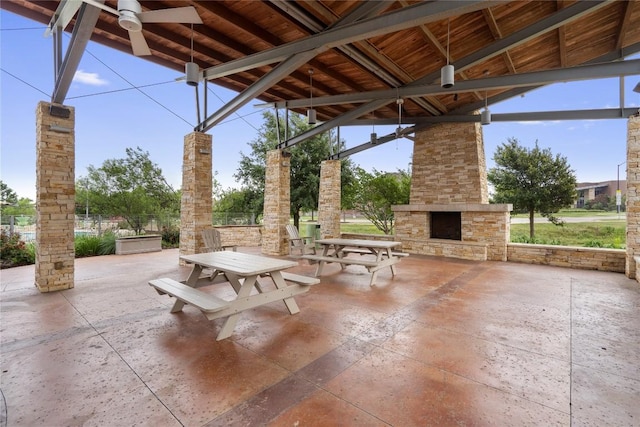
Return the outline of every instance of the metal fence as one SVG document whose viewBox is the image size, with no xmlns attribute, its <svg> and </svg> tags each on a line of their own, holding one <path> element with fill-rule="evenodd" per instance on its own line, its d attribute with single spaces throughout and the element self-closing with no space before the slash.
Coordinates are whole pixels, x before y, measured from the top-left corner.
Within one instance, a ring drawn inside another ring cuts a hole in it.
<svg viewBox="0 0 640 427">
<path fill-rule="evenodd" d="M 74 230 L 76 236 L 87 235 L 101 236 L 104 232 L 111 232 L 119 236 L 126 236 L 135 234 L 126 221 L 122 218 L 97 215 L 75 215 Z M 18 215 L 20 216 L 3 216 L 0 221 L 2 229 L 10 233 L 20 232 L 22 240 L 26 242 L 35 241 L 36 225 L 36 216 Z M 212 225 L 257 225 L 258 215 L 250 213 L 215 212 L 212 217 Z M 160 233 L 165 226 L 180 227 L 180 217 L 160 218 L 149 216 L 144 220 L 144 230 L 148 233 Z"/>
</svg>

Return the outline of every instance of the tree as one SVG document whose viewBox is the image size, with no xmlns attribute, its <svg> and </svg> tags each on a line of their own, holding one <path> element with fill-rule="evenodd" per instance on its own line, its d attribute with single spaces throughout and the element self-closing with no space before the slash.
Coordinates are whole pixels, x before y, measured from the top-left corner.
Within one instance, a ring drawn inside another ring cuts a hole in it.
<svg viewBox="0 0 640 427">
<path fill-rule="evenodd" d="M 287 149 L 291 153 L 290 167 L 291 175 L 290 212 L 294 219 L 294 225 L 298 228 L 301 210 L 316 210 L 318 206 L 320 163 L 329 157 L 332 149 L 336 152 L 343 146 L 343 142 L 336 144 L 326 132 Z M 270 111 L 264 111 L 263 116 L 265 121 L 259 132 L 259 136 L 249 144 L 252 152 L 248 155 L 241 153 L 240 165 L 234 177 L 240 181 L 245 188 L 260 196 L 261 203 L 260 212 L 263 208 L 266 162 L 266 155 L 269 150 L 274 150 L 279 141 L 285 141 L 285 127 L 283 121 L 276 122 L 276 116 Z M 311 127 L 301 115 L 291 114 L 289 126 L 291 135 L 299 134 L 307 130 Z M 350 160 L 344 159 L 341 165 L 341 177 L 343 186 L 349 185 L 353 179 L 352 166 Z"/>
<path fill-rule="evenodd" d="M 262 215 L 263 195 L 257 193 L 253 190 L 245 188 L 243 189 L 238 189 L 218 190 L 213 206 L 214 217 L 224 214 L 228 215 L 231 214 L 240 214 L 243 221 L 247 219 L 249 214 L 255 220 Z"/>
<path fill-rule="evenodd" d="M 15 205 L 18 201 L 18 197 L 14 190 L 7 186 L 4 182 L 0 180 L 0 208 L 4 208 L 6 206 Z"/>
<path fill-rule="evenodd" d="M 572 205 L 576 197 L 576 180 L 575 173 L 570 167 L 566 158 L 559 155 L 553 156 L 549 148 L 540 150 L 537 140 L 534 148 L 530 149 L 520 146 L 518 140 L 510 137 L 507 142 L 497 148 L 493 158 L 497 166 L 488 171 L 488 181 L 495 187 L 494 203 L 512 203 L 516 212 L 528 212 L 530 224 L 530 240 L 534 240 L 534 213 L 538 212 L 556 225 L 562 225 L 562 221 L 552 215 L 561 209 Z"/>
<path fill-rule="evenodd" d="M 356 174 L 357 180 L 353 197 L 353 202 L 355 209 L 362 213 L 365 218 L 369 219 L 375 226 L 386 234 L 392 234 L 394 231 L 394 214 L 391 208 L 393 205 L 408 204 L 410 197 L 410 188 L 411 178 L 409 172 L 400 170 L 396 173 L 382 172 L 374 169 L 372 174 L 360 168 L 357 168 Z"/>
<path fill-rule="evenodd" d="M 161 168 L 150 160 L 149 153 L 138 147 L 136 149 L 126 148 L 127 157 L 123 159 L 106 159 L 101 167 L 97 168 L 92 165 L 88 167 L 88 175 L 78 180 L 76 184 L 77 191 L 88 191 L 89 203 L 90 207 L 93 212 L 116 216 L 122 216 L 135 232 L 139 235 L 152 216 L 174 215 L 179 211 L 180 203 L 179 193 L 174 190 L 166 181 L 162 174 Z"/>
</svg>

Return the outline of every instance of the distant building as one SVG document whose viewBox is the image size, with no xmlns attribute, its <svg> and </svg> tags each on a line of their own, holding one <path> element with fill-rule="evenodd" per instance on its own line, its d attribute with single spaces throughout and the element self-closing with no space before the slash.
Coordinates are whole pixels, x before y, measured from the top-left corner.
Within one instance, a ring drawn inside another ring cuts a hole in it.
<svg viewBox="0 0 640 427">
<path fill-rule="evenodd" d="M 586 202 L 591 201 L 604 194 L 615 201 L 616 191 L 618 188 L 618 180 L 613 180 L 611 181 L 607 181 L 596 183 L 577 183 L 577 198 L 575 206 L 576 208 L 580 208 L 584 207 Z M 626 180 L 619 180 L 619 186 L 623 197 L 625 197 L 627 188 Z"/>
</svg>

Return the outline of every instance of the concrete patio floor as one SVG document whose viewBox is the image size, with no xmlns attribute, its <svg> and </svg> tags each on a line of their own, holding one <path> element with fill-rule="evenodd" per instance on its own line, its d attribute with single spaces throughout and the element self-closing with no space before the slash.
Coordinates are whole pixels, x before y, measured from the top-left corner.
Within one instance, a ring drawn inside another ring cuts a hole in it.
<svg viewBox="0 0 640 427">
<path fill-rule="evenodd" d="M 184 280 L 191 268 L 178 266 L 178 250 L 165 250 L 157 253 L 77 259 L 75 289 L 42 295 L 33 287 L 34 266 L 1 270 L 1 389 L 3 394 L 0 425 L 19 426 L 425 426 L 471 425 L 524 426 L 640 426 L 640 285 L 620 274 L 496 262 L 475 262 L 420 256 L 402 258 L 395 278 L 386 270 L 379 273 L 376 286 L 369 287 L 369 275 L 362 266 L 350 266 L 343 272 L 334 264 L 327 266 L 320 283 L 296 298 L 302 312 L 290 316 L 281 301 L 243 313 L 231 338 L 218 342 L 214 340 L 224 320 L 208 321 L 199 311 L 187 305 L 182 313 L 170 314 L 171 298 L 157 294 L 146 282 L 159 276 Z M 234 294 L 230 286 L 223 284 L 202 288 L 226 299 Z M 316 268 L 301 261 L 295 272 L 311 276 Z M 244 251 L 259 253 L 259 248 L 239 248 Z"/>
</svg>

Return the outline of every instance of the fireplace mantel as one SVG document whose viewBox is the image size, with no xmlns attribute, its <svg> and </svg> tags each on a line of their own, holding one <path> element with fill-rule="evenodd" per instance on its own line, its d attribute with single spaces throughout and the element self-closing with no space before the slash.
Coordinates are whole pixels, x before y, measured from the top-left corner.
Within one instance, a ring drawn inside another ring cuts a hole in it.
<svg viewBox="0 0 640 427">
<path fill-rule="evenodd" d="M 397 205 L 391 207 L 394 212 L 511 212 L 513 208 L 512 204 L 492 204 L 470 203 L 450 203 L 448 204 L 419 204 Z"/>
</svg>

